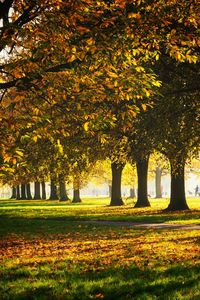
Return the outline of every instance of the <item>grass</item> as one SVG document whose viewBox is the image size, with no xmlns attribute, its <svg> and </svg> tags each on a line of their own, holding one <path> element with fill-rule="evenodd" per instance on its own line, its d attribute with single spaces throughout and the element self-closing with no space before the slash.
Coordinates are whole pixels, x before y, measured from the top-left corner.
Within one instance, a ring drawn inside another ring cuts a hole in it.
<svg viewBox="0 0 200 300">
<path fill-rule="evenodd" d="M 133 208 L 133 200 L 131 199 L 125 200 L 126 205 L 121 207 L 109 207 L 109 198 L 99 198 L 95 199 L 89 198 L 85 198 L 83 203 L 73 204 L 69 202 L 48 201 L 30 200 L 26 201 L 8 200 L 0 200 L 0 214 L 10 217 L 36 218 L 49 219 L 49 218 L 69 220 L 99 220 L 122 221 L 157 223 L 163 222 L 168 223 L 195 224 L 200 223 L 199 213 L 200 205 L 199 198 L 188 199 L 189 206 L 192 210 L 188 211 L 169 213 L 167 212 L 163 213 L 163 209 L 167 207 L 169 200 L 167 199 L 151 199 L 151 207 L 143 209 L 139 208 Z"/>
<path fill-rule="evenodd" d="M 75 204 L 44 201 L 28 201 L 0 200 L 0 255 L 1 259 L 0 268 L 0 299 L 65 299 L 69 300 L 110 299 L 200 299 L 199 252 L 200 230 L 143 229 L 121 226 L 99 225 L 82 222 L 84 220 L 115 220 L 122 221 L 180 223 L 199 223 L 199 203 L 197 198 L 189 200 L 189 205 L 193 209 L 189 212 L 169 213 L 162 214 L 161 209 L 166 208 L 168 199 L 151 200 L 152 209 L 133 209 L 131 203 L 123 207 L 107 207 L 108 199 L 85 199 L 83 204 Z"/>
</svg>

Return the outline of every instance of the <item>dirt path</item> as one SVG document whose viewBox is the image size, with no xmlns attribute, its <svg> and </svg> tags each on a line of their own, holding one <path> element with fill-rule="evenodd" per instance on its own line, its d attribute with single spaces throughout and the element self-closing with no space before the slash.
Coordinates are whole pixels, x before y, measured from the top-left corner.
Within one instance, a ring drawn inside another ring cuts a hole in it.
<svg viewBox="0 0 200 300">
<path fill-rule="evenodd" d="M 82 223 L 85 223 L 97 225 L 102 225 L 121 226 L 125 226 L 137 228 L 154 229 L 172 229 L 179 230 L 177 229 L 188 230 L 200 230 L 200 225 L 194 224 L 176 224 L 158 223 L 141 223 L 122 221 L 110 221 L 96 220 L 92 220 L 90 221 L 82 221 Z"/>
</svg>

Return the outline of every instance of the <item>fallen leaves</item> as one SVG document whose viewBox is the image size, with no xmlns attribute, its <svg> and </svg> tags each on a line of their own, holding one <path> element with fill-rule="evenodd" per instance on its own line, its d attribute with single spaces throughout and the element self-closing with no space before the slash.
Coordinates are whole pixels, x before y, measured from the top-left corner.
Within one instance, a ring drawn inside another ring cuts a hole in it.
<svg viewBox="0 0 200 300">
<path fill-rule="evenodd" d="M 119 229 L 109 229 L 102 231 L 100 227 L 97 227 L 93 230 L 86 230 L 85 226 L 77 228 L 78 232 L 73 232 L 56 236 L 45 237 L 38 237 L 31 240 L 15 235 L 8 237 L 0 242 L 0 255 L 3 261 L 14 260 L 16 264 L 23 263 L 26 261 L 34 261 L 39 263 L 42 261 L 54 261 L 58 259 L 68 261 L 74 264 L 84 264 L 83 273 L 89 270 L 98 271 L 115 265 L 122 266 L 133 263 L 139 268 L 153 268 L 157 266 L 167 266 L 173 263 L 181 263 L 188 262 L 195 265 L 199 260 L 199 256 L 200 248 L 197 241 L 200 237 L 200 231 L 179 231 L 181 232 L 166 230 L 159 231 L 151 230 L 140 230 L 135 231 L 129 228 Z"/>
</svg>

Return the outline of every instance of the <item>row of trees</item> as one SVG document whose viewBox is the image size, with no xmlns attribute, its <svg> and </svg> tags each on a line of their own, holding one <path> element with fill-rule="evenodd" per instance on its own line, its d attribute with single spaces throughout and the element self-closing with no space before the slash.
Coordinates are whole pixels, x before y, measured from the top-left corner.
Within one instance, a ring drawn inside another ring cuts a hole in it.
<svg viewBox="0 0 200 300">
<path fill-rule="evenodd" d="M 66 189 L 66 185 L 69 187 L 73 186 L 73 198 L 72 202 L 80 202 L 80 189 L 84 188 L 88 183 L 93 183 L 94 186 L 98 187 L 106 184 L 108 189 L 108 193 L 111 198 L 112 182 L 112 175 L 111 164 L 110 160 L 98 160 L 95 164 L 90 167 L 89 173 L 82 175 L 83 178 L 80 181 L 78 186 L 76 187 L 73 181 L 73 176 L 68 176 L 64 178 L 60 174 L 56 182 L 50 181 L 50 193 L 49 200 L 57 200 L 64 201 L 69 200 L 68 193 Z M 47 199 L 47 195 L 46 190 L 47 183 L 45 181 L 39 182 L 34 182 L 33 196 L 32 197 L 30 183 L 23 183 L 19 185 L 17 179 L 16 172 L 10 179 L 9 183 L 13 185 L 12 188 L 12 194 L 11 199 L 25 200 L 38 199 Z M 148 180 L 155 180 L 155 198 L 162 198 L 162 189 L 161 176 L 169 174 L 169 168 L 166 160 L 158 153 L 154 153 L 151 157 L 150 162 L 150 167 L 148 176 Z M 124 166 L 122 177 L 122 185 L 129 188 L 129 198 L 136 198 L 137 177 L 135 165 L 129 163 Z M 8 183 L 8 179 L 5 175 L 5 182 Z M 193 163 L 198 169 L 198 165 L 195 161 L 195 164 Z M 50 180 L 48 176 L 42 178 Z M 26 175 L 24 175 L 24 179 L 27 181 Z"/>
<path fill-rule="evenodd" d="M 3 78 L 0 83 L 1 95 L 1 154 L 2 160 L 1 173 L 9 180 L 24 184 L 33 181 L 44 181 L 46 175 L 54 182 L 58 182 L 59 175 L 65 179 L 72 173 L 75 186 L 79 186 L 80 181 L 97 160 L 110 158 L 113 177 L 111 205 L 123 205 L 120 192 L 120 184 L 123 167 L 127 161 L 136 165 L 138 180 L 138 199 L 135 206 L 149 206 L 147 191 L 147 176 L 149 155 L 156 150 L 165 155 L 171 165 L 171 195 L 168 210 L 187 209 L 184 186 L 184 167 L 188 158 L 198 154 L 200 130 L 199 122 L 200 118 L 199 88 L 198 11 L 196 1 L 181 1 L 177 4 L 173 1 L 152 1 L 123 1 L 119 0 L 107 1 L 41 1 L 10 1 L 6 0 L 1 3 L 2 12 L 0 16 L 3 22 L 0 48 L 3 52 L 0 69 Z"/>
</svg>

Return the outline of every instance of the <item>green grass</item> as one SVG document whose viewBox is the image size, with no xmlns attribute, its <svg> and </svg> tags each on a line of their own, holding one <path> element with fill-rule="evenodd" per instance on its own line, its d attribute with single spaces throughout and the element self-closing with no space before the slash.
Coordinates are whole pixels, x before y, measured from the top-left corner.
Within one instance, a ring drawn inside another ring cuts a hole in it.
<svg viewBox="0 0 200 300">
<path fill-rule="evenodd" d="M 90 198 L 86 198 L 82 203 L 72 204 L 70 202 L 64 203 L 56 201 L 39 201 L 31 200 L 33 201 L 0 200 L 0 214 L 10 217 L 22 217 L 31 219 L 36 218 L 48 219 L 51 218 L 68 221 L 73 220 L 100 220 L 123 221 L 158 223 L 162 222 L 167 223 L 176 223 L 195 224 L 200 223 L 199 213 L 200 205 L 200 199 L 198 198 L 189 199 L 188 203 L 191 209 L 190 211 L 176 212 L 172 213 L 164 212 L 162 211 L 167 207 L 169 200 L 167 199 L 151 199 L 151 207 L 143 209 L 139 208 L 135 209 L 133 206 L 133 200 L 129 199 L 125 201 L 126 205 L 119 207 L 109 207 L 109 198 L 100 198 L 94 199 Z"/>
<path fill-rule="evenodd" d="M 0 268 L 0 299 L 65 299 L 69 300 L 108 299 L 200 299 L 199 257 L 200 249 L 199 245 L 200 235 L 200 230 L 142 229 L 132 227 L 90 224 L 81 221 L 88 220 L 111 220 L 141 222 L 190 223 L 199 223 L 199 198 L 188 200 L 191 212 L 169 213 L 162 214 L 161 210 L 167 206 L 168 199 L 151 200 L 152 208 L 144 209 L 134 209 L 131 203 L 122 207 L 108 207 L 109 199 L 84 199 L 83 204 L 60 203 L 55 201 L 28 201 L 0 200 L 0 255 L 1 259 Z"/>
</svg>

